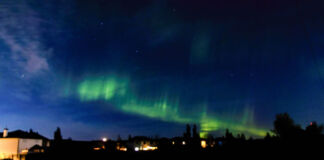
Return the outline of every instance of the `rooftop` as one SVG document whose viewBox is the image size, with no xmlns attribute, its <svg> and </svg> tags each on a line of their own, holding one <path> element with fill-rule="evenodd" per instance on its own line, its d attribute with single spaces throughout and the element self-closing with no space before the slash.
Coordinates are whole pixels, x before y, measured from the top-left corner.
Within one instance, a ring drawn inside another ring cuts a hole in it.
<svg viewBox="0 0 324 160">
<path fill-rule="evenodd" d="M 43 136 L 38 133 L 31 130 L 29 132 L 21 130 L 14 130 L 16 131 L 8 132 L 8 136 L 6 137 L 5 138 L 24 138 L 39 139 L 47 139 L 47 138 Z M 4 133 L 0 132 L 0 138 L 4 138 L 3 136 L 3 134 Z"/>
</svg>

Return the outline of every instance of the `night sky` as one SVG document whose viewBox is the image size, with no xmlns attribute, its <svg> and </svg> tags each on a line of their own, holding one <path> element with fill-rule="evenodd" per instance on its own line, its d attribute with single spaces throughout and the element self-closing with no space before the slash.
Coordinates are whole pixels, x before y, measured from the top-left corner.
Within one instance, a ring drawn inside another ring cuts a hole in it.
<svg viewBox="0 0 324 160">
<path fill-rule="evenodd" d="M 207 134 L 222 135 L 226 127 L 235 133 L 242 132 L 249 136 L 257 137 L 264 136 L 272 127 L 272 123 L 278 113 L 288 112 L 295 121 L 303 126 L 312 121 L 324 123 L 324 0 L 161 0 L 14 0 L 0 0 L 0 129 L 7 127 L 11 130 L 21 129 L 26 130 L 32 129 L 50 138 L 57 126 L 61 127 L 63 137 L 83 140 L 98 139 L 102 137 L 116 138 L 118 134 L 125 138 L 130 134 L 137 135 L 168 137 L 181 136 L 185 129 L 185 123 L 197 124 L 202 137 Z"/>
</svg>

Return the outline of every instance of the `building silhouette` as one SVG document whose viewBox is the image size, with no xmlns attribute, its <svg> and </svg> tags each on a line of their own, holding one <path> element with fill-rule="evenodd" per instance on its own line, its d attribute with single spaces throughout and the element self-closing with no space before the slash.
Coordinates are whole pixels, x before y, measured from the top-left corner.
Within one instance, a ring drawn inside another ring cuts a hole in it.
<svg viewBox="0 0 324 160">
<path fill-rule="evenodd" d="M 16 160 L 21 159 L 25 159 L 25 156 L 32 151 L 40 152 L 44 152 L 44 148 L 50 146 L 50 140 L 45 137 L 31 130 L 28 132 L 20 130 L 10 132 L 9 133 L 7 128 L 6 127 L 2 133 L 0 133 L 2 135 L 0 139 L 0 159 L 11 159 Z"/>
</svg>

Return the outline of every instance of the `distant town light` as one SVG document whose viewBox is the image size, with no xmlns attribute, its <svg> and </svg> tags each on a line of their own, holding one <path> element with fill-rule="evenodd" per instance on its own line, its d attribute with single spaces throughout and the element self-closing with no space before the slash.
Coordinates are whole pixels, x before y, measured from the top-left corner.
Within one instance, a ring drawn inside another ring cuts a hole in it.
<svg viewBox="0 0 324 160">
<path fill-rule="evenodd" d="M 173 140 L 172 142 L 173 146 L 175 143 Z"/>
<path fill-rule="evenodd" d="M 158 149 L 158 147 L 154 146 L 147 146 L 142 148 L 144 149 L 142 150 L 147 151 L 152 151 Z"/>
<path fill-rule="evenodd" d="M 94 147 L 96 148 L 93 148 L 93 150 L 100 150 L 102 148 L 98 147 Z"/>
<path fill-rule="evenodd" d="M 183 140 L 182 145 L 186 145 L 186 142 L 184 141 Z"/>
<path fill-rule="evenodd" d="M 103 142 L 107 142 L 108 139 L 105 137 L 103 138 L 102 139 Z"/>
<path fill-rule="evenodd" d="M 207 145 L 205 140 L 202 140 L 201 142 L 201 146 L 202 148 L 206 148 L 207 146 Z"/>
<path fill-rule="evenodd" d="M 134 149 L 135 151 L 139 151 L 139 147 L 135 147 Z"/>
</svg>

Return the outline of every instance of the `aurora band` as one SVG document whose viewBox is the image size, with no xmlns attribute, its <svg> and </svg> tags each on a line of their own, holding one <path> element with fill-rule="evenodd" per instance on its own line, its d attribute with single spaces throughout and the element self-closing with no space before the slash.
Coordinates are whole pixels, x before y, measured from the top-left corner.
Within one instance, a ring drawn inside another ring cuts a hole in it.
<svg viewBox="0 0 324 160">
<path fill-rule="evenodd" d="M 108 76 L 110 77 L 92 78 L 88 78 L 79 83 L 76 88 L 78 97 L 84 102 L 100 100 L 108 101 L 117 109 L 126 113 L 138 115 L 161 120 L 161 121 L 181 123 L 183 124 L 192 123 L 199 124 L 200 128 L 200 137 L 206 137 L 208 133 L 220 130 L 228 129 L 235 133 L 243 133 L 247 135 L 259 137 L 266 136 L 267 130 L 256 127 L 253 123 L 253 112 L 250 108 L 246 108 L 238 121 L 237 118 L 232 118 L 229 116 L 224 116 L 208 115 L 207 110 L 208 106 L 203 104 L 197 107 L 201 108 L 201 111 L 187 114 L 180 107 L 179 99 L 173 100 L 167 96 L 162 96 L 155 98 L 140 98 L 136 95 L 136 91 L 130 88 L 130 82 L 128 78 L 123 78 L 116 76 Z"/>
</svg>

